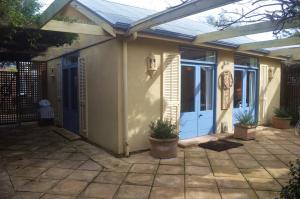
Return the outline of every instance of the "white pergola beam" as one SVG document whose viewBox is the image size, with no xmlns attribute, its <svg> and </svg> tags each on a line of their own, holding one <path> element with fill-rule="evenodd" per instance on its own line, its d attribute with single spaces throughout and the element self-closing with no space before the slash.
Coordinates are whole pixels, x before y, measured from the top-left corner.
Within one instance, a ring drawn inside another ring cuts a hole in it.
<svg viewBox="0 0 300 199">
<path fill-rule="evenodd" d="M 229 4 L 240 1 L 241 0 L 193 0 L 185 3 L 179 6 L 174 7 L 154 14 L 142 19 L 137 21 L 133 23 L 127 32 L 128 35 L 133 33 L 162 24 L 178 19 L 182 18 L 209 10 Z"/>
<path fill-rule="evenodd" d="M 267 32 L 273 31 L 276 27 L 276 23 L 270 21 L 264 22 L 253 24 L 236 27 L 228 28 L 228 29 L 211 32 L 198 35 L 194 41 L 194 43 L 202 43 L 224 39 L 232 38 L 242 36 Z M 292 28 L 299 27 L 300 23 L 299 20 L 294 20 L 294 21 L 290 23 L 286 23 L 283 29 L 287 29 Z"/>
<path fill-rule="evenodd" d="M 71 2 L 70 5 L 72 7 L 79 12 L 88 18 L 96 24 L 102 27 L 105 31 L 111 35 L 111 36 L 116 37 L 116 32 L 114 28 L 109 24 L 103 20 L 99 18 L 99 16 L 92 12 L 88 9 L 75 1 L 73 2 Z"/>
<path fill-rule="evenodd" d="M 281 39 L 262 41 L 249 43 L 243 44 L 240 45 L 238 49 L 239 50 L 245 51 L 248 50 L 254 50 L 266 48 L 282 47 L 286 46 L 290 46 L 300 44 L 300 38 L 298 37 L 294 37 L 290 38 Z"/>
<path fill-rule="evenodd" d="M 294 54 L 300 54 L 300 47 L 294 47 L 290 48 L 286 48 L 274 50 L 270 50 L 272 51 L 269 53 L 269 55 L 274 56 L 292 56 Z"/>
<path fill-rule="evenodd" d="M 299 61 L 300 59 L 300 55 L 298 54 L 294 54 L 292 55 L 290 60 Z"/>
<path fill-rule="evenodd" d="M 296 48 L 288 48 L 277 50 L 273 50 L 268 54 L 271 56 L 277 56 L 292 57 L 298 54 L 300 54 L 300 47 Z"/>
<path fill-rule="evenodd" d="M 102 27 L 97 25 L 84 24 L 80 23 L 73 23 L 61 21 L 51 20 L 41 29 L 44 30 L 60 32 L 63 32 L 81 34 L 85 34 L 99 36 L 105 36 L 106 34 Z"/>
<path fill-rule="evenodd" d="M 74 0 L 55 0 L 42 14 L 40 18 L 39 23 L 40 27 L 42 27 L 46 24 L 54 17 L 65 7 Z"/>
</svg>

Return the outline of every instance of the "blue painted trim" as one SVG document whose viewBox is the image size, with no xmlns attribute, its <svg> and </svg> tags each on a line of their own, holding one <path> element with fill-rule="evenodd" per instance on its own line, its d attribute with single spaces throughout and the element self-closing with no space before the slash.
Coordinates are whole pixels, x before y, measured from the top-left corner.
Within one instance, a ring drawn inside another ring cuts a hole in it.
<svg viewBox="0 0 300 199">
<path fill-rule="evenodd" d="M 213 130 L 212 134 L 215 134 L 216 132 L 216 117 L 217 105 L 216 101 L 217 97 L 217 88 L 218 90 L 217 86 L 218 84 L 216 80 L 217 80 L 217 69 L 216 64 L 214 68 L 213 66 L 213 90 L 214 88 L 213 97 Z"/>
<path fill-rule="evenodd" d="M 217 108 L 218 104 L 217 106 L 218 90 L 218 66 L 219 60 L 218 51 L 216 51 L 216 59 L 215 57 L 216 62 L 214 71 L 215 69 L 214 74 L 214 84 L 215 82 L 214 88 L 214 92 L 215 96 L 214 101 L 214 107 L 213 114 L 214 120 L 213 118 L 214 122 L 213 131 L 214 133 L 212 134 L 216 134 L 217 128 Z"/>
<path fill-rule="evenodd" d="M 237 65 L 235 63 L 234 67 L 236 68 L 247 69 L 252 69 L 257 70 L 260 69 L 256 66 L 251 66 Z"/>
<path fill-rule="evenodd" d="M 193 60 L 181 59 L 181 62 L 189 64 L 199 65 L 200 64 L 207 65 L 212 66 L 210 65 L 215 65 L 217 64 L 213 62 L 201 61 Z"/>
</svg>

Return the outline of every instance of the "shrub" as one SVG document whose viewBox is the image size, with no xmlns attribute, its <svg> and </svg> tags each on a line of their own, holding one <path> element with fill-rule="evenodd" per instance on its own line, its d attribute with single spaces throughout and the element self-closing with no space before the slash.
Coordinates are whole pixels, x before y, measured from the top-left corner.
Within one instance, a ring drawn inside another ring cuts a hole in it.
<svg viewBox="0 0 300 199">
<path fill-rule="evenodd" d="M 168 139 L 175 138 L 178 136 L 177 133 L 176 129 L 177 129 L 176 125 L 173 124 L 169 121 L 165 120 L 158 120 L 151 122 L 149 126 L 152 131 L 151 137 L 158 139 Z"/>
<path fill-rule="evenodd" d="M 284 186 L 280 194 L 280 197 L 283 199 L 299 199 L 300 197 L 300 160 L 298 159 L 295 164 L 291 163 L 290 164 L 290 178 L 288 184 L 289 185 Z"/>
<path fill-rule="evenodd" d="M 276 108 L 274 111 L 275 116 L 281 118 L 290 118 L 291 116 L 291 115 L 287 109 L 283 108 Z"/>
<path fill-rule="evenodd" d="M 257 122 L 253 115 L 252 111 L 250 109 L 249 111 L 239 112 L 234 115 L 236 120 L 238 121 L 238 125 L 244 126 L 248 127 L 257 126 Z"/>
</svg>

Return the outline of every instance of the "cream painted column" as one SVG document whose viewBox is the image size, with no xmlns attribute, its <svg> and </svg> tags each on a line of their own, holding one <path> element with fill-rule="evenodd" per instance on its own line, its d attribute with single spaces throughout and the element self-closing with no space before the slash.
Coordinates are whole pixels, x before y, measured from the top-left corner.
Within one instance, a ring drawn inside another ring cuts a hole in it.
<svg viewBox="0 0 300 199">
<path fill-rule="evenodd" d="M 227 110 L 222 110 L 222 105 L 221 107 L 222 102 L 221 83 L 221 76 L 222 72 L 226 71 L 230 71 L 234 77 L 234 53 L 232 52 L 222 51 L 218 51 L 217 76 L 217 98 L 216 103 L 217 101 L 216 108 L 216 133 L 221 133 L 222 131 L 222 123 L 227 123 L 228 127 L 228 132 L 233 132 L 232 118 L 233 116 L 233 92 L 234 90 L 233 85 L 230 91 L 230 108 Z"/>
</svg>

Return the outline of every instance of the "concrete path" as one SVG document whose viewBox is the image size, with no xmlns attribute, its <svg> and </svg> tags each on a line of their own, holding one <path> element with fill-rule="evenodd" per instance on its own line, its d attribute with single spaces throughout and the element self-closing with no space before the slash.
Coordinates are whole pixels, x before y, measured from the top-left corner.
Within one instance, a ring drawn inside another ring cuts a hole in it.
<svg viewBox="0 0 300 199">
<path fill-rule="evenodd" d="M 115 158 L 101 149 L 81 140 L 70 141 L 53 132 L 50 128 L 26 127 L 21 129 L 9 130 L 0 129 L 0 198 L 29 199 L 66 199 L 119 198 L 138 199 L 149 198 L 154 199 L 158 198 L 165 199 L 235 199 L 260 198 L 265 199 L 277 197 L 283 185 L 287 184 L 289 171 L 288 166 L 289 161 L 293 161 L 300 157 L 300 138 L 293 135 L 292 131 L 282 131 L 270 128 L 260 128 L 256 141 L 239 141 L 245 146 L 223 152 L 216 152 L 195 147 L 179 149 L 178 158 L 166 160 L 154 159 L 146 152 L 133 155 L 129 158 Z"/>
</svg>

